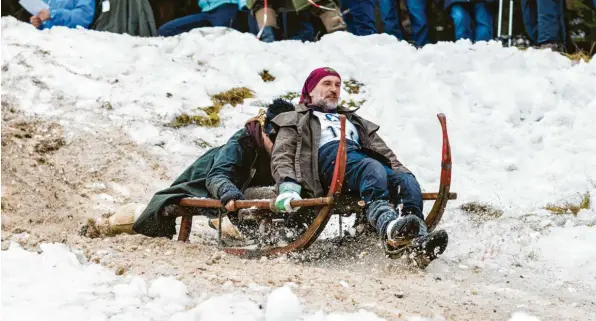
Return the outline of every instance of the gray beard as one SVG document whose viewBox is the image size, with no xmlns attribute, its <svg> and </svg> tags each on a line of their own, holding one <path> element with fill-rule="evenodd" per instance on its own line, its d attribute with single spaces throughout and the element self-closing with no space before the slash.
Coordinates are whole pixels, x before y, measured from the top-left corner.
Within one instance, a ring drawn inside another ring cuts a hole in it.
<svg viewBox="0 0 596 321">
<path fill-rule="evenodd" d="M 314 104 L 322 108 L 326 111 L 334 110 L 337 108 L 338 104 L 336 103 L 332 103 L 328 102 L 323 99 L 317 101 L 316 100 Z"/>
</svg>

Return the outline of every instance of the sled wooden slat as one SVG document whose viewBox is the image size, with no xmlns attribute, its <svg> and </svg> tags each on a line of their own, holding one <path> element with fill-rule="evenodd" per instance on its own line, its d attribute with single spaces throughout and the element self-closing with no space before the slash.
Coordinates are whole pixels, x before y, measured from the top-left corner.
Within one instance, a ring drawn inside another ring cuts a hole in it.
<svg viewBox="0 0 596 321">
<path fill-rule="evenodd" d="M 185 198 L 180 201 L 179 205 L 189 207 L 214 208 L 224 208 L 220 201 L 215 199 L 197 198 Z M 334 197 L 321 197 L 319 198 L 313 198 L 291 201 L 291 207 L 303 207 L 324 206 L 334 204 Z M 252 208 L 259 209 L 271 209 L 271 203 L 275 201 L 275 199 L 270 200 L 241 200 L 235 201 L 235 208 L 238 209 Z M 422 193 L 422 200 L 436 200 L 439 194 L 440 193 Z M 449 200 L 453 200 L 457 199 L 457 193 L 449 193 Z"/>
</svg>

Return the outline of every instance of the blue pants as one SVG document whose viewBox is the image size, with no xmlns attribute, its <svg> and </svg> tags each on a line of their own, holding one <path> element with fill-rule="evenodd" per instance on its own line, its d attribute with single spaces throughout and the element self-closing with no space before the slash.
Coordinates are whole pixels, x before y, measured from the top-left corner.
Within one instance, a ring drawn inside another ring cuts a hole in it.
<svg viewBox="0 0 596 321">
<path fill-rule="evenodd" d="M 344 16 L 344 21 L 346 24 L 349 32 L 358 36 L 364 36 L 374 34 L 376 34 L 375 15 L 375 0 L 343 0 L 341 3 L 341 10 L 343 11 L 349 8 L 350 12 Z"/>
<path fill-rule="evenodd" d="M 380 14 L 384 29 L 384 32 L 390 35 L 392 35 L 401 40 L 405 39 L 403 33 L 402 26 L 399 17 L 399 12 L 397 6 L 398 5 L 397 0 L 378 0 Z"/>
<path fill-rule="evenodd" d="M 473 4 L 465 3 L 455 3 L 450 8 L 450 15 L 453 21 L 455 32 L 455 40 L 464 39 L 469 39 L 473 42 L 482 41 L 488 41 L 494 39 L 494 29 L 493 27 L 494 15 L 489 4 L 485 3 L 477 3 Z"/>
<path fill-rule="evenodd" d="M 421 47 L 425 45 L 429 42 L 429 38 L 428 21 L 426 12 L 427 0 L 406 0 L 411 24 L 412 35 L 412 39 L 417 47 Z M 399 12 L 398 8 L 399 0 L 378 0 L 381 18 L 383 23 L 385 32 L 398 38 L 399 39 L 404 39 L 402 28 L 399 18 Z"/>
<path fill-rule="evenodd" d="M 283 13 L 283 24 L 285 36 L 285 39 L 291 40 L 310 41 L 312 42 L 315 41 L 315 29 L 311 21 L 312 14 L 307 11 Z"/>
<path fill-rule="evenodd" d="M 238 5 L 234 4 L 223 4 L 207 12 L 203 12 L 183 17 L 170 21 L 163 25 L 158 30 L 158 34 L 165 37 L 170 36 L 174 36 L 191 30 L 195 28 L 206 27 L 232 27 L 238 13 Z"/>
<path fill-rule="evenodd" d="M 556 43 L 565 44 L 565 28 L 563 7 L 564 5 L 563 0 L 522 0 L 521 4 L 522 6 L 523 22 L 527 33 L 533 44 Z"/>
<path fill-rule="evenodd" d="M 360 197 L 364 200 L 367 205 L 376 200 L 386 200 L 394 202 L 394 204 L 403 204 L 403 210 L 412 212 L 418 214 L 422 217 L 423 206 L 421 189 L 415 177 L 410 173 L 397 172 L 362 152 L 355 143 L 348 141 L 348 147 L 346 169 L 344 183 L 344 192 L 349 193 L 354 193 L 358 192 Z M 323 146 L 319 151 L 319 174 L 321 182 L 326 190 L 330 187 L 338 148 L 338 142 L 332 142 Z"/>
</svg>

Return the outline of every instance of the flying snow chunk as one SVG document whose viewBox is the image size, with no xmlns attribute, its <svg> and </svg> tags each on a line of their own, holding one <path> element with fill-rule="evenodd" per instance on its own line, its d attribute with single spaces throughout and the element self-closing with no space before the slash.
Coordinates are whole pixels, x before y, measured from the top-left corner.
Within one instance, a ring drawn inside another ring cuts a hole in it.
<svg viewBox="0 0 596 321">
<path fill-rule="evenodd" d="M 160 298 L 169 301 L 181 303 L 185 302 L 189 299 L 187 295 L 188 291 L 185 285 L 181 282 L 172 277 L 161 277 L 156 280 L 152 282 L 148 292 L 149 296 L 155 298 Z"/>
<path fill-rule="evenodd" d="M 300 302 L 296 295 L 291 290 L 289 287 L 282 287 L 277 289 L 276 289 L 270 293 L 267 299 L 265 318 L 266 321 L 294 321 L 298 319 L 302 313 Z"/>
<path fill-rule="evenodd" d="M 540 321 L 540 319 L 534 316 L 529 315 L 523 312 L 518 312 L 514 313 L 509 321 Z"/>
</svg>

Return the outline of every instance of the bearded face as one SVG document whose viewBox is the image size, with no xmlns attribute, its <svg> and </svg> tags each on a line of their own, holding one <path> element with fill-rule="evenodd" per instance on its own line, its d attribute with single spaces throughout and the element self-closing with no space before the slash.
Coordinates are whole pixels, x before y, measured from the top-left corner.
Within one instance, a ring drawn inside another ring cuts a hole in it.
<svg viewBox="0 0 596 321">
<path fill-rule="evenodd" d="M 313 104 L 318 106 L 326 110 L 333 110 L 337 108 L 341 89 L 341 82 L 339 77 L 330 75 L 322 78 L 312 91 L 310 93 L 311 100 Z"/>
</svg>

